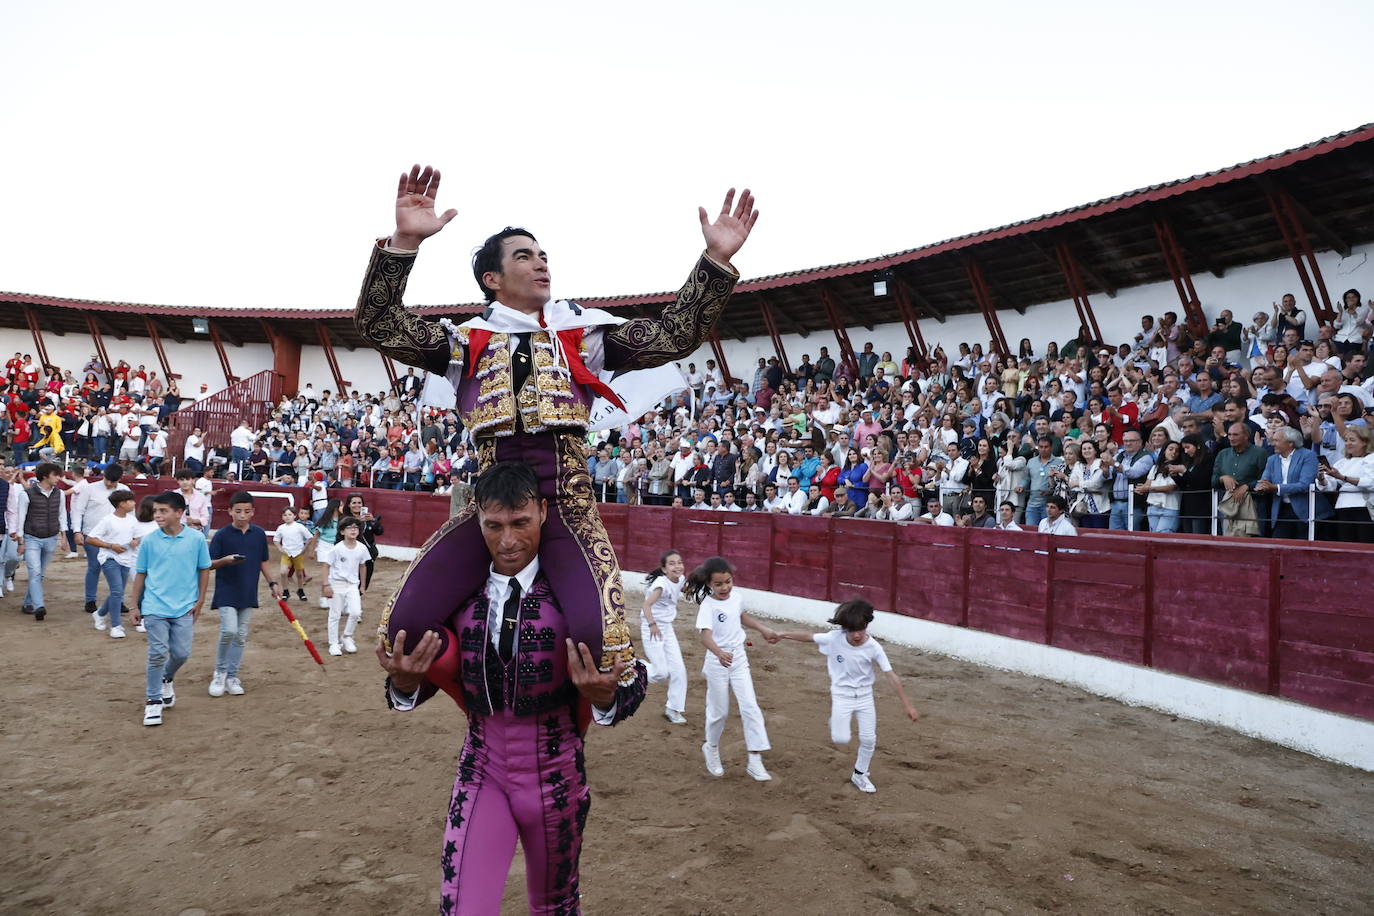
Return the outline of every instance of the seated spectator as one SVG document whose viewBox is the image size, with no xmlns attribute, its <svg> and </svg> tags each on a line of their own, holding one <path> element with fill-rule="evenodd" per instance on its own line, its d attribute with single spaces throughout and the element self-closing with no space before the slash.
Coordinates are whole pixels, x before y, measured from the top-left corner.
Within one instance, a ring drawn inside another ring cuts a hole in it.
<svg viewBox="0 0 1374 916">
<path fill-rule="evenodd" d="M 944 510 L 941 501 L 937 498 L 933 498 L 926 501 L 927 512 L 917 517 L 914 521 L 920 523 L 941 526 L 955 526 L 954 517 Z"/>
</svg>

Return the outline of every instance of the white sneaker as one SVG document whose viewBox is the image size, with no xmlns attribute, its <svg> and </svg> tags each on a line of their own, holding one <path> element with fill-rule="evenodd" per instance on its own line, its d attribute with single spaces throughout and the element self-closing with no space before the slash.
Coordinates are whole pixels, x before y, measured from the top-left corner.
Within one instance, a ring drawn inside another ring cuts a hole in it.
<svg viewBox="0 0 1374 916">
<path fill-rule="evenodd" d="M 136 632 L 143 633 L 147 633 L 146 626 L 141 623 L 135 626 Z"/>
<path fill-rule="evenodd" d="M 322 596 L 319 600 L 320 608 L 328 610 L 329 608 L 329 599 Z"/>
<path fill-rule="evenodd" d="M 705 759 L 707 770 L 712 776 L 719 777 L 723 776 L 724 770 L 720 757 L 718 746 L 713 746 L 708 743 L 703 743 L 702 750 Z"/>
<path fill-rule="evenodd" d="M 148 703 L 145 707 L 143 722 L 144 726 L 157 726 L 162 724 L 163 718 L 163 708 L 161 703 Z"/>
<path fill-rule="evenodd" d="M 66 555 L 66 559 L 72 559 L 77 557 L 79 555 L 74 551 L 69 551 Z"/>
<path fill-rule="evenodd" d="M 106 620 L 97 612 L 92 612 L 90 616 L 92 617 L 94 628 L 98 631 L 102 631 L 106 629 Z"/>
<path fill-rule="evenodd" d="M 670 707 L 665 707 L 664 716 L 671 724 L 679 725 L 687 723 L 687 719 L 678 711 Z"/>
<path fill-rule="evenodd" d="M 237 696 L 245 693 L 244 689 L 239 678 L 235 677 L 228 677 L 226 684 L 226 689 L 229 694 Z"/>
<path fill-rule="evenodd" d="M 867 775 L 862 773 L 854 772 L 851 777 L 851 783 L 862 792 L 869 793 L 876 793 L 876 788 Z"/>
<path fill-rule="evenodd" d="M 164 680 L 162 686 L 163 707 L 170 708 L 175 705 L 176 699 L 176 695 L 173 682 Z"/>
<path fill-rule="evenodd" d="M 208 692 L 211 697 L 220 697 L 225 693 L 226 687 L 226 675 L 221 672 L 215 672 L 208 687 Z"/>
<path fill-rule="evenodd" d="M 747 774 L 754 779 L 761 782 L 770 781 L 772 778 L 761 761 L 755 762 L 751 760 L 746 769 Z"/>
<path fill-rule="evenodd" d="M 332 644 L 329 646 L 328 653 L 332 656 L 341 656 L 343 653 L 341 647 L 337 644 Z"/>
<path fill-rule="evenodd" d="M 4 589 L 11 592 L 15 590 L 14 581 L 12 577 L 4 579 Z"/>
<path fill-rule="evenodd" d="M 126 638 L 126 632 L 122 626 L 112 627 L 110 634 L 111 638 Z"/>
<path fill-rule="evenodd" d="M 355 654 L 357 651 L 357 647 L 355 642 L 351 636 L 344 636 L 342 639 L 342 647 L 345 652 L 351 654 Z"/>
</svg>

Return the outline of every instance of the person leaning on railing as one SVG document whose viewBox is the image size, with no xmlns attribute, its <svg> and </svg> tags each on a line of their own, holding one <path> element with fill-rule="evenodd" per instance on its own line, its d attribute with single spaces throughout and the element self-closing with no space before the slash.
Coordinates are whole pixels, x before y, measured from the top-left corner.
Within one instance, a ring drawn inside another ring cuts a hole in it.
<svg viewBox="0 0 1374 916">
<path fill-rule="evenodd" d="M 1374 441 L 1374 431 L 1370 427 L 1348 425 L 1344 435 L 1345 456 L 1330 464 L 1325 458 L 1320 459 L 1316 482 L 1318 489 L 1335 495 L 1334 519 L 1322 523 L 1318 529 L 1323 540 L 1330 540 L 1374 544 L 1374 521 L 1370 518 L 1374 509 Z"/>
<path fill-rule="evenodd" d="M 1251 442 L 1251 427 L 1245 421 L 1231 423 L 1226 434 L 1229 445 L 1218 452 L 1212 470 L 1212 488 L 1224 490 L 1220 498 L 1219 510 L 1228 520 L 1223 533 L 1232 534 L 1233 520 L 1253 513 L 1256 518 L 1268 516 L 1267 499 L 1251 492 L 1263 474 L 1269 453 Z M 1248 499 L 1252 507 L 1248 511 L 1243 508 Z M 1264 498 L 1264 506 L 1258 503 Z"/>
</svg>

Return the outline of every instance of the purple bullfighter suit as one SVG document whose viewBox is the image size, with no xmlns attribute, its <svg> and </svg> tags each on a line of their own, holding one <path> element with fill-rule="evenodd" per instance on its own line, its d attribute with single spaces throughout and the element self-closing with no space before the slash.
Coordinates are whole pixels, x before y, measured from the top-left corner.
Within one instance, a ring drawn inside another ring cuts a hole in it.
<svg viewBox="0 0 1374 916">
<path fill-rule="evenodd" d="M 403 308 L 402 297 L 416 254 L 392 252 L 376 244 L 354 317 L 359 333 L 386 356 L 449 378 L 455 386 L 459 413 L 477 448 L 480 470 L 505 459 L 532 463 L 550 505 L 539 551 L 544 569 L 567 615 L 571 638 L 587 644 L 603 673 L 618 660 L 626 662 L 625 684 L 633 677 L 634 652 L 625 620 L 623 591 L 618 563 L 597 510 L 584 445 L 594 390 L 577 380 L 599 372 L 647 369 L 689 356 L 707 339 L 727 302 L 739 275 L 703 254 L 678 294 L 658 318 L 620 319 L 564 301 L 548 303 L 529 337 L 534 365 L 518 391 L 513 387 L 512 335 L 477 328 L 493 311 L 515 314 L 497 303 L 482 318 L 460 324 L 425 319 Z M 381 617 L 388 648 L 399 630 L 406 630 L 409 651 L 426 631 L 438 627 L 485 583 L 488 557 L 473 504 L 443 526 L 424 544 Z M 586 312 L 604 316 L 604 325 L 571 319 Z"/>
</svg>

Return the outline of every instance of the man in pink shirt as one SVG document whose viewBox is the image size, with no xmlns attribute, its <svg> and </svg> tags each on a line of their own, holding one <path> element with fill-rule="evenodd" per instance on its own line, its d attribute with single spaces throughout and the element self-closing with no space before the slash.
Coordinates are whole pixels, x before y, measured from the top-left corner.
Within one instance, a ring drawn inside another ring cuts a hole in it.
<svg viewBox="0 0 1374 916">
<path fill-rule="evenodd" d="M 861 410 L 861 421 L 855 425 L 853 433 L 853 443 L 856 448 L 863 448 L 867 435 L 872 435 L 876 438 L 882 431 L 883 427 L 875 421 L 872 408 L 866 407 Z"/>
</svg>

